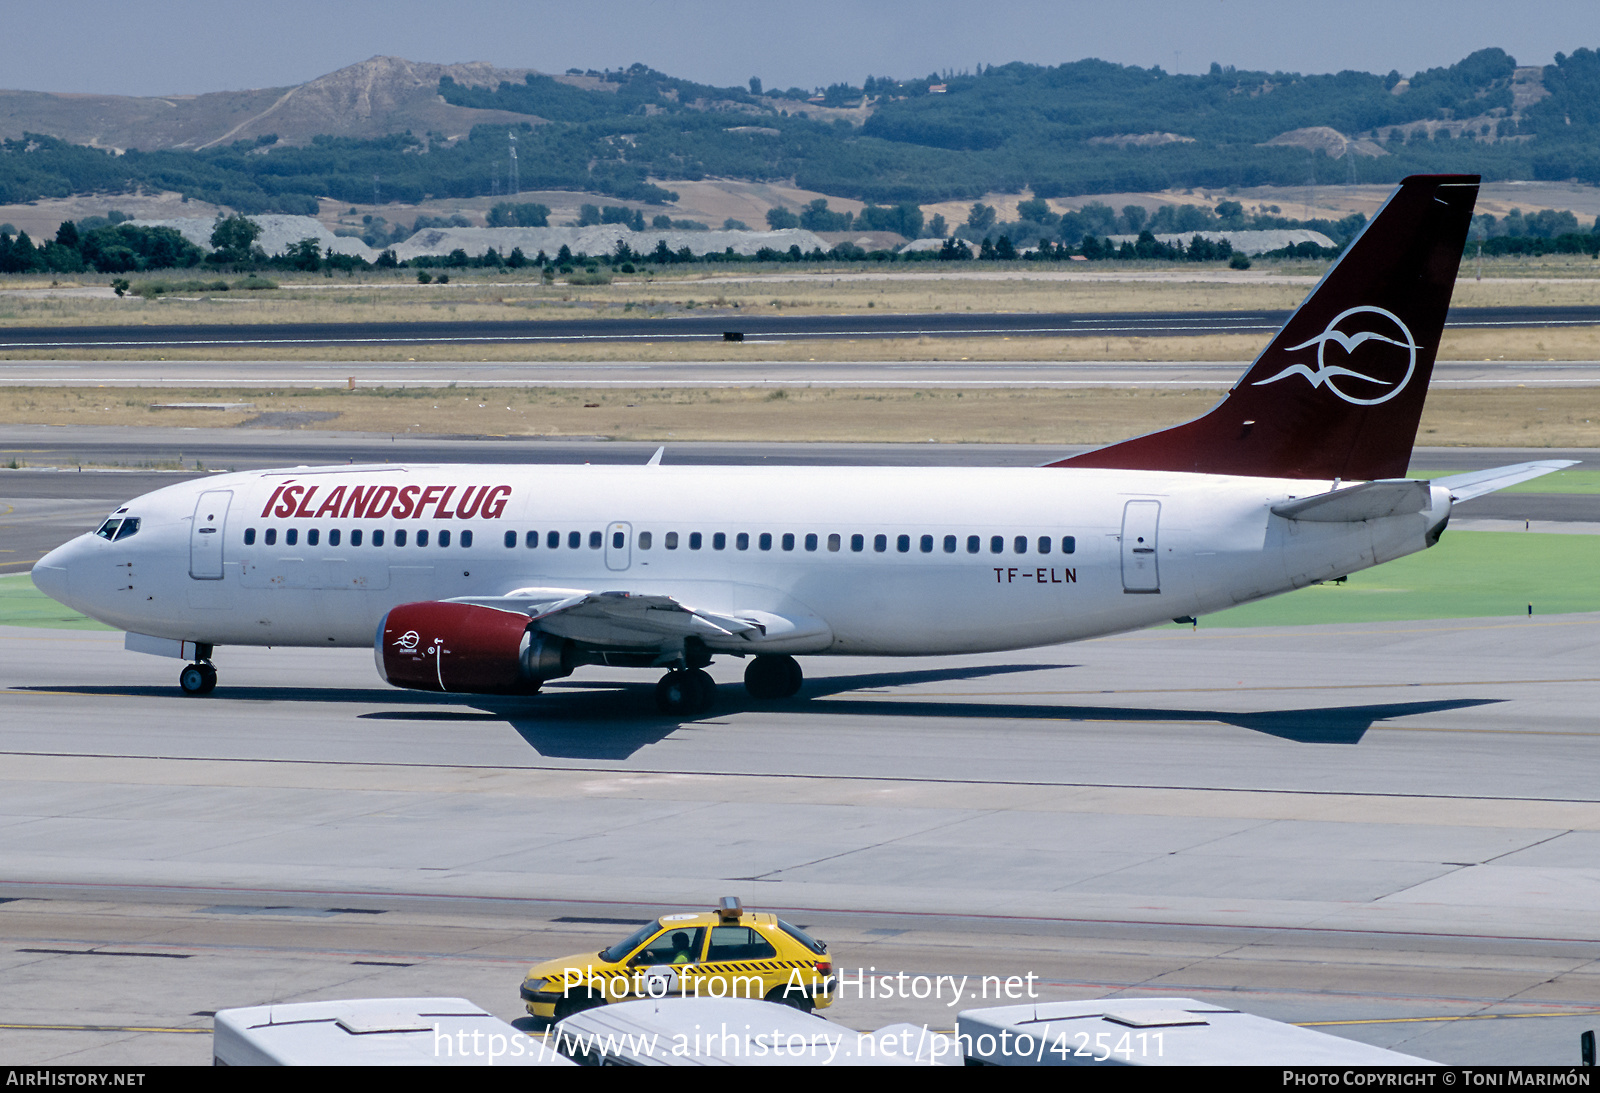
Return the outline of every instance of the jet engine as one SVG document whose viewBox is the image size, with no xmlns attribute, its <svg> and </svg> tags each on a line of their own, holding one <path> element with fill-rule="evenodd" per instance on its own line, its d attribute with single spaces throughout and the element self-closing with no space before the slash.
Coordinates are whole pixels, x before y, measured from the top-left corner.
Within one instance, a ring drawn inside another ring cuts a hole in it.
<svg viewBox="0 0 1600 1093">
<path fill-rule="evenodd" d="M 375 638 L 375 657 L 379 674 L 390 684 L 405 688 L 441 692 L 489 694 L 535 693 L 545 680 L 570 675 L 575 661 L 572 642 L 531 629 L 529 616 L 518 612 L 454 602 L 419 602 L 396 606 L 381 619 Z"/>
</svg>

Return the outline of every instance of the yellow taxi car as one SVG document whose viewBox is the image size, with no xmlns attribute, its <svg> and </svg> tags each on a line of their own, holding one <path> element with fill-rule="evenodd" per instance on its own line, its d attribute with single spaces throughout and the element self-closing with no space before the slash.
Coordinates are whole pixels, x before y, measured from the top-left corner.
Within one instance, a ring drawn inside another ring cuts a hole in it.
<svg viewBox="0 0 1600 1093">
<path fill-rule="evenodd" d="M 831 1005 L 834 982 L 826 944 L 770 913 L 745 912 L 737 897 L 724 897 L 712 912 L 665 915 L 648 923 L 623 940 L 597 953 L 582 953 L 531 966 L 520 991 L 530 1015 L 557 1021 L 579 1010 L 632 998 L 679 996 L 756 998 L 790 1005 L 805 1011 Z"/>
</svg>

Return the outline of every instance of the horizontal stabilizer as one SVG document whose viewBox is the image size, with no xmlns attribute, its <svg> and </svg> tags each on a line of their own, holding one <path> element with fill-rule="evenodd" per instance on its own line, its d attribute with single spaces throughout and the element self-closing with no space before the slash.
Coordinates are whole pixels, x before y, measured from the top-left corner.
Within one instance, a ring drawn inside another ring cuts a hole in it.
<svg viewBox="0 0 1600 1093">
<path fill-rule="evenodd" d="M 1434 484 L 1449 489 L 1454 502 L 1461 502 L 1576 465 L 1580 460 L 1541 460 L 1435 479 Z"/>
<path fill-rule="evenodd" d="M 1294 520 L 1317 522 L 1355 522 L 1420 512 L 1431 506 L 1430 482 L 1420 480 L 1389 479 L 1368 482 L 1274 505 L 1272 511 L 1277 515 Z"/>
</svg>

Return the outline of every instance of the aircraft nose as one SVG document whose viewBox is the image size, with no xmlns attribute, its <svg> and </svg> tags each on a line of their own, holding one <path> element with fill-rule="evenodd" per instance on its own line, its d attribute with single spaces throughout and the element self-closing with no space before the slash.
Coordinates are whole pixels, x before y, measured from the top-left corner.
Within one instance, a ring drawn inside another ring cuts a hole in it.
<svg viewBox="0 0 1600 1093">
<path fill-rule="evenodd" d="M 66 603 L 70 595 L 70 563 L 72 556 L 76 553 L 74 540 L 49 552 L 35 564 L 31 572 L 32 581 L 40 591 L 59 602 Z"/>
</svg>

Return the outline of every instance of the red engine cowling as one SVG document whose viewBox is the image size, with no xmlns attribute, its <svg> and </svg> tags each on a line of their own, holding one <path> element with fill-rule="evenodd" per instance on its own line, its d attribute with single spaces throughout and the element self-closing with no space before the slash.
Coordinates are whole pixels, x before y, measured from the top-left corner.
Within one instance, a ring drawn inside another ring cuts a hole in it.
<svg viewBox="0 0 1600 1093">
<path fill-rule="evenodd" d="M 375 640 L 375 657 L 380 675 L 393 686 L 430 691 L 487 694 L 530 693 L 537 691 L 544 680 L 570 674 L 572 667 L 572 643 L 530 630 L 527 614 L 461 603 L 420 602 L 400 605 L 390 610 L 380 623 Z"/>
</svg>

